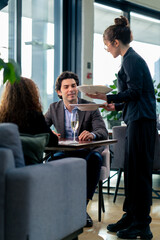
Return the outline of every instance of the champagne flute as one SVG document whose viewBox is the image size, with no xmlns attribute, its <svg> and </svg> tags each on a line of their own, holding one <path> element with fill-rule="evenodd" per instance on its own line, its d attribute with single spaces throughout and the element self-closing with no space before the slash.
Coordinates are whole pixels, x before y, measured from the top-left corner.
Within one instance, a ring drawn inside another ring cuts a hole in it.
<svg viewBox="0 0 160 240">
<path fill-rule="evenodd" d="M 78 128 L 79 124 L 79 119 L 78 112 L 74 112 L 74 114 L 72 111 L 71 116 L 71 126 L 74 133 L 74 137 L 73 141 L 76 142 L 75 137 L 75 133 Z"/>
</svg>

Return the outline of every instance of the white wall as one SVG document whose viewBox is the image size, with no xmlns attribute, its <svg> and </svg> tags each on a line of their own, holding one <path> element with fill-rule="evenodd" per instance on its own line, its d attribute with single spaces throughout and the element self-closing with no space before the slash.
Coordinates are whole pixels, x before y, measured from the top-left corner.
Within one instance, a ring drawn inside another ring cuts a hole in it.
<svg viewBox="0 0 160 240">
<path fill-rule="evenodd" d="M 82 61 L 81 80 L 81 84 L 92 84 L 93 80 L 93 43 L 94 25 L 94 0 L 82 0 Z M 87 67 L 88 63 L 90 64 L 90 68 Z M 88 74 L 90 74 L 90 78 L 87 78 Z"/>
</svg>

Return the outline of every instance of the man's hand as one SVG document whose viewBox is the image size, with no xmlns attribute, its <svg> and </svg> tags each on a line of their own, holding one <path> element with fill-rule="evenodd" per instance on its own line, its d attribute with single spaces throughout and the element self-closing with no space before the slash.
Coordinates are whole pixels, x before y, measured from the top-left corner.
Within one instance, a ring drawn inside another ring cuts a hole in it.
<svg viewBox="0 0 160 240">
<path fill-rule="evenodd" d="M 89 141 L 94 139 L 94 138 L 93 134 L 88 131 L 84 130 L 78 137 L 79 141 Z"/>
</svg>

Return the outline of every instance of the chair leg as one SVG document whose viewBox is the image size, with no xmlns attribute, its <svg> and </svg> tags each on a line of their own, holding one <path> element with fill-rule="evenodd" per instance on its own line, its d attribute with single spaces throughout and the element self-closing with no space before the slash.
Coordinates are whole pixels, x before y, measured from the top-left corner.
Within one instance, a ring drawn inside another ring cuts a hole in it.
<svg viewBox="0 0 160 240">
<path fill-rule="evenodd" d="M 121 167 L 118 171 L 118 176 L 115 190 L 113 202 L 115 203 L 118 191 L 120 181 L 122 172 L 122 171 Z"/>
<path fill-rule="evenodd" d="M 102 204 L 101 206 L 102 202 L 102 181 L 100 180 L 98 184 L 98 221 L 101 222 L 101 212 Z"/>
<path fill-rule="evenodd" d="M 102 192 L 102 208 L 103 214 L 105 211 L 104 201 L 103 190 Z"/>
<path fill-rule="evenodd" d="M 104 206 L 104 202 L 102 190 L 102 180 L 100 180 L 98 184 L 98 221 L 101 222 L 101 211 L 102 209 L 104 213 L 105 211 Z"/>
<path fill-rule="evenodd" d="M 108 178 L 108 194 L 110 194 L 110 175 Z"/>
</svg>

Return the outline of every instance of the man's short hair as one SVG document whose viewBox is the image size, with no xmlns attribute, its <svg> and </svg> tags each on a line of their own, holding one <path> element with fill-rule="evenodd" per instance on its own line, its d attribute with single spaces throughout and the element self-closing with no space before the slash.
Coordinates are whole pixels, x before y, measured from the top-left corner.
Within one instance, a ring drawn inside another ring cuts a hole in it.
<svg viewBox="0 0 160 240">
<path fill-rule="evenodd" d="M 60 74 L 56 80 L 55 86 L 55 90 L 57 91 L 61 89 L 61 85 L 63 80 L 68 79 L 74 79 L 76 83 L 77 87 L 79 84 L 79 80 L 78 75 L 72 72 L 68 71 L 64 71 L 64 72 Z M 62 97 L 58 95 L 58 97 L 62 99 Z"/>
</svg>

